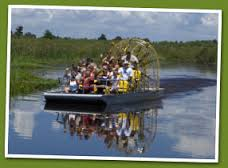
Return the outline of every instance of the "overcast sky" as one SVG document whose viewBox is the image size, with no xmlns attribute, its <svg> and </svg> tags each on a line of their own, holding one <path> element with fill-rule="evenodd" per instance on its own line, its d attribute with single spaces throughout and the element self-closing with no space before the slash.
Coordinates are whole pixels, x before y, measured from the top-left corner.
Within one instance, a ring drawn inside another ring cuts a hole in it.
<svg viewBox="0 0 228 168">
<path fill-rule="evenodd" d="M 12 8 L 12 30 L 15 31 L 15 29 L 18 25 L 22 25 L 24 28 L 24 32 L 32 32 L 38 36 L 42 36 L 44 31 L 48 29 L 56 35 L 64 37 L 85 38 L 98 38 L 102 32 L 109 40 L 117 36 L 125 37 L 133 37 L 148 38 L 153 41 L 164 41 L 162 40 L 175 41 L 208 40 L 217 39 L 218 29 L 218 14 L 210 13 L 184 13 L 172 12 L 124 11 L 112 11 L 90 10 L 49 9 L 39 9 L 17 8 Z"/>
</svg>

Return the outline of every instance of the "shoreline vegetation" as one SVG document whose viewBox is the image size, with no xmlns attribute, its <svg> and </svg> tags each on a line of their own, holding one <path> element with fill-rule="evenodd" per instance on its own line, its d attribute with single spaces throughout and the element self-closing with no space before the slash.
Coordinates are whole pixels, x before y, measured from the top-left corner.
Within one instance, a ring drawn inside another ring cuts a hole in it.
<svg viewBox="0 0 228 168">
<path fill-rule="evenodd" d="M 36 76 L 34 73 L 37 69 L 52 69 L 59 65 L 66 65 L 76 64 L 81 58 L 91 58 L 98 63 L 100 59 L 100 54 L 106 53 L 112 44 L 117 42 L 122 39 L 119 35 L 114 39 L 108 41 L 103 33 L 98 39 L 74 39 L 66 37 L 63 38 L 54 36 L 50 31 L 46 30 L 43 37 L 37 38 L 33 33 L 27 33 L 23 34 L 23 28 L 18 27 L 15 33 L 12 32 L 11 37 L 11 77 L 10 81 L 11 89 L 10 96 L 24 95 L 33 92 L 52 88 L 58 86 L 58 80 L 48 79 Z M 148 41 L 153 45 L 159 56 L 161 65 L 170 64 L 191 64 L 209 66 L 216 65 L 217 59 L 217 41 L 215 40 L 200 41 L 176 42 L 168 41 L 152 42 L 147 39 L 143 40 Z"/>
<path fill-rule="evenodd" d="M 56 80 L 51 79 L 47 79 L 37 76 L 33 74 L 27 70 L 11 70 L 10 87 L 10 95 L 13 96 L 25 95 L 33 92 L 50 89 L 58 86 L 58 81 Z"/>
</svg>

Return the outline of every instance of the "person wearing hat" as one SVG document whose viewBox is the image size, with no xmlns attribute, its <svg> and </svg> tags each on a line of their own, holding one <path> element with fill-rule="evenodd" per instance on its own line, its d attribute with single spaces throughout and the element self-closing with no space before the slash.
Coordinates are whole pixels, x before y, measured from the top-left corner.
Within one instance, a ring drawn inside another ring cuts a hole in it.
<svg viewBox="0 0 228 168">
<path fill-rule="evenodd" d="M 129 62 L 127 61 L 126 61 L 122 64 L 124 65 L 120 68 L 119 68 L 118 72 L 120 76 L 118 91 L 120 93 L 127 93 L 129 90 L 129 84 L 131 84 L 133 76 L 133 69 L 129 66 Z"/>
<path fill-rule="evenodd" d="M 127 81 L 131 80 L 131 79 L 133 76 L 133 70 L 130 66 L 129 68 L 129 62 L 128 61 L 124 61 L 123 66 L 124 67 L 119 68 L 118 73 L 120 74 L 121 78 L 121 80 L 127 80 Z"/>
<path fill-rule="evenodd" d="M 128 62 L 132 64 L 130 65 L 134 65 L 135 63 L 139 63 L 138 59 L 134 54 L 133 56 L 129 50 L 128 52 L 127 50 L 126 55 L 122 56 L 121 60 L 124 61 L 128 61 Z"/>
</svg>

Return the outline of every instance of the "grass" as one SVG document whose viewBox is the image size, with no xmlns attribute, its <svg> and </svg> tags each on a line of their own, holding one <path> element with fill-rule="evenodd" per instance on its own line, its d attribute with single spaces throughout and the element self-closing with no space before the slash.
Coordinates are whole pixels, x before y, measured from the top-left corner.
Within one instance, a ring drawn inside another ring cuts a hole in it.
<svg viewBox="0 0 228 168">
<path fill-rule="evenodd" d="M 33 75 L 31 72 L 23 70 L 18 70 L 14 69 L 16 70 L 11 70 L 10 90 L 10 96 L 25 95 L 33 92 L 40 91 L 53 88 L 58 86 L 58 81 L 56 80 L 50 79 L 46 79 Z"/>
<path fill-rule="evenodd" d="M 67 39 L 69 40 L 61 39 L 56 39 L 52 40 L 48 39 L 41 39 L 19 38 L 13 38 L 12 41 L 12 47 L 11 54 L 12 62 L 21 62 L 25 64 L 28 63 L 37 63 L 53 65 L 62 64 L 68 64 L 73 62 L 77 63 L 80 59 L 89 57 L 94 59 L 94 61 L 98 61 L 100 54 L 106 52 L 110 46 L 111 42 L 110 41 L 96 40 L 87 40 L 81 39 L 75 40 Z"/>
<path fill-rule="evenodd" d="M 27 94 L 36 91 L 40 91 L 58 86 L 57 80 L 45 79 L 34 75 L 31 71 L 38 69 L 49 69 L 54 68 L 58 65 L 71 65 L 72 63 L 77 64 L 82 58 L 92 58 L 95 62 L 99 62 L 100 58 L 100 54 L 108 51 L 113 41 L 109 40 L 65 39 L 48 39 L 40 38 L 36 39 L 30 38 L 14 38 L 13 36 L 11 46 L 11 95 L 16 96 L 14 95 Z M 161 64 L 192 64 L 207 65 L 216 64 L 217 60 L 217 43 L 214 39 L 213 41 L 205 41 L 183 42 L 170 42 L 166 41 L 162 42 L 154 42 L 152 43 L 159 55 Z"/>
<path fill-rule="evenodd" d="M 77 63 L 83 58 L 88 57 L 93 58 L 94 61 L 97 62 L 101 53 L 103 53 L 108 50 L 110 43 L 109 41 L 87 40 L 57 39 L 53 40 L 47 39 L 18 38 L 12 38 L 11 49 L 11 93 L 10 91 L 11 96 L 24 95 L 34 92 L 53 88 L 58 86 L 58 81 L 51 79 L 47 79 L 40 77 L 34 75 L 31 71 L 35 71 L 38 69 L 51 69 L 60 64 L 63 65 L 70 65 L 73 63 Z"/>
<path fill-rule="evenodd" d="M 157 51 L 160 57 L 160 61 L 162 64 L 166 64 L 170 63 L 175 64 L 185 64 L 206 65 L 212 65 L 217 63 L 217 41 L 213 40 L 208 40 L 210 41 L 202 41 L 182 42 L 169 42 L 165 41 L 161 42 L 156 42 L 152 43 Z"/>
</svg>

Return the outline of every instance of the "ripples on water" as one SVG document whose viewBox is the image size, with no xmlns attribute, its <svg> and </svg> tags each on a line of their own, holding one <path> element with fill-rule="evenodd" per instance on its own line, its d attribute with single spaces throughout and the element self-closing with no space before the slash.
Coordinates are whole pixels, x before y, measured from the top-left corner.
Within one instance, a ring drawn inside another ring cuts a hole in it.
<svg viewBox="0 0 228 168">
<path fill-rule="evenodd" d="M 165 97 L 160 101 L 146 103 L 138 105 L 134 105 L 121 107 L 113 107 L 104 113 L 105 107 L 78 107 L 72 113 L 72 108 L 67 111 L 67 108 L 58 108 L 45 105 L 42 95 L 42 92 L 24 97 L 18 97 L 11 100 L 10 108 L 9 139 L 9 154 L 37 154 L 70 155 L 103 156 L 129 156 L 183 158 L 215 158 L 215 136 L 216 114 L 216 73 L 196 68 L 179 67 L 181 68 L 161 69 L 161 86 L 165 88 Z M 54 78 L 61 76 L 62 71 L 53 71 L 45 76 L 54 76 Z M 76 122 L 71 122 L 73 118 Z"/>
</svg>

